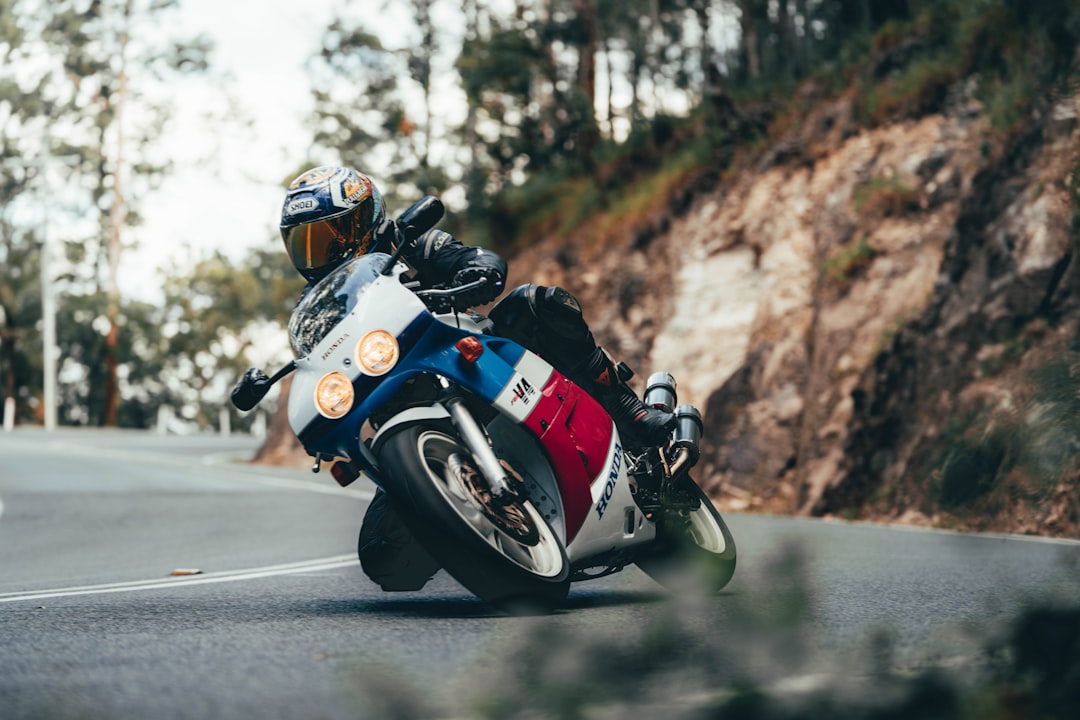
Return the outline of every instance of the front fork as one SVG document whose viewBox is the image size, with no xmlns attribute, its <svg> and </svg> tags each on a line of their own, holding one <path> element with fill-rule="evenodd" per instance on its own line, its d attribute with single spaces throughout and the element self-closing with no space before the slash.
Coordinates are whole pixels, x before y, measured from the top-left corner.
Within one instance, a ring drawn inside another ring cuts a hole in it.
<svg viewBox="0 0 1080 720">
<path fill-rule="evenodd" d="M 508 502 L 515 500 L 517 495 L 505 470 L 492 448 L 484 431 L 468 409 L 462 397 L 445 378 L 439 377 L 443 391 L 440 401 L 450 415 L 451 420 L 461 439 L 472 455 L 474 461 L 488 483 L 493 498 L 499 501 Z"/>
</svg>

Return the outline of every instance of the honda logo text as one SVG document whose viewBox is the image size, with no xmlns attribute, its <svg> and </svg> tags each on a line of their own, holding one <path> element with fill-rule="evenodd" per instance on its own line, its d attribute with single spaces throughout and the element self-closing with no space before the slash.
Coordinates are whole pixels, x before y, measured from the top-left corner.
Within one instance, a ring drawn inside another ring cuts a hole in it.
<svg viewBox="0 0 1080 720">
<path fill-rule="evenodd" d="M 614 455 L 608 479 L 603 492 L 595 509 L 599 518 L 603 517 L 618 481 L 622 453 L 620 444 L 616 443 Z"/>
<path fill-rule="evenodd" d="M 321 356 L 321 360 L 325 361 L 329 357 L 338 349 L 341 347 L 345 340 L 349 338 L 349 334 L 346 333 L 335 341 Z"/>
</svg>

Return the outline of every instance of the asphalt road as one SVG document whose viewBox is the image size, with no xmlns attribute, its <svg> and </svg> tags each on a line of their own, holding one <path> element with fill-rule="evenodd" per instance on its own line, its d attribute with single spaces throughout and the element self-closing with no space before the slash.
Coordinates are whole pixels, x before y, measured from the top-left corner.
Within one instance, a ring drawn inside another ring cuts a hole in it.
<svg viewBox="0 0 1080 720">
<path fill-rule="evenodd" d="M 384 594 L 363 576 L 354 555 L 356 535 L 371 486 L 340 490 L 329 476 L 246 465 L 255 443 L 244 438 L 170 437 L 119 431 L 0 432 L 0 718 L 383 718 L 391 706 L 403 717 L 470 717 L 508 701 L 541 704 L 569 687 L 594 706 L 668 703 L 667 714 L 708 701 L 727 682 L 831 682 L 839 675 L 858 676 L 876 668 L 966 667 L 977 663 L 985 642 L 1027 606 L 1052 599 L 1080 603 L 1080 543 L 982 536 L 746 515 L 727 517 L 739 548 L 739 567 L 728 589 L 713 599 L 672 597 L 635 568 L 573 587 L 566 608 L 548 617 L 507 617 L 494 614 L 442 572 L 420 593 Z"/>
</svg>

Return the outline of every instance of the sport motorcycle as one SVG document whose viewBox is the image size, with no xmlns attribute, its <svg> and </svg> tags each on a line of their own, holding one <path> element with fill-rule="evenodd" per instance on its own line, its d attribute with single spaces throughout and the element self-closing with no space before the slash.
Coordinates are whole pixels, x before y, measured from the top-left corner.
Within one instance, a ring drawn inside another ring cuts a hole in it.
<svg viewBox="0 0 1080 720">
<path fill-rule="evenodd" d="M 295 371 L 288 399 L 288 423 L 314 461 L 314 472 L 326 461 L 339 484 L 347 485 L 363 474 L 381 489 L 419 543 L 460 584 L 495 608 L 556 607 L 566 598 L 571 583 L 604 577 L 633 564 L 672 591 L 692 586 L 713 594 L 728 584 L 736 566 L 736 547 L 727 524 L 688 472 L 698 460 L 703 421 L 697 408 L 678 404 L 674 379 L 663 371 L 650 376 L 644 402 L 676 414 L 676 424 L 665 445 L 641 448 L 627 443 L 599 402 L 540 357 L 514 341 L 494 335 L 491 321 L 478 313 L 455 308 L 454 298 L 488 281 L 484 278 L 457 287 L 424 289 L 410 279 L 400 254 L 443 216 L 441 201 L 429 195 L 405 211 L 396 221 L 397 245 L 393 254 L 371 253 L 353 258 L 326 276 L 299 301 L 288 326 L 294 359 L 271 377 L 255 367 L 232 390 L 232 403 L 245 412 L 254 408 L 274 383 Z M 627 381 L 630 370 L 620 363 L 619 371 Z"/>
</svg>

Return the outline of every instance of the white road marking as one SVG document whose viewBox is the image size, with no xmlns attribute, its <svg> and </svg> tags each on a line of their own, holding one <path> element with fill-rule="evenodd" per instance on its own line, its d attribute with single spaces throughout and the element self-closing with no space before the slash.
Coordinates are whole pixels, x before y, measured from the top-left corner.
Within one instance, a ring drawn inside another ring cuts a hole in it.
<svg viewBox="0 0 1080 720">
<path fill-rule="evenodd" d="M 359 561 L 355 554 L 233 571 L 227 571 L 184 577 L 171 577 L 154 580 L 122 582 L 31 591 L 0 593 L 0 603 L 39 600 L 87 595 L 151 590 L 196 585 L 248 580 L 285 575 L 338 569 L 357 565 Z"/>
<path fill-rule="evenodd" d="M 0 593 L 0 603 L 39 600 L 87 595 L 150 590 L 176 587 L 248 580 L 284 575 L 337 569 L 358 565 L 358 557 L 354 554 L 328 558 L 225 572 L 207 573 L 199 575 L 40 590 Z M 217 453 L 202 457 L 203 466 L 224 467 L 232 471 L 232 480 L 292 490 L 350 497 L 354 499 L 371 500 L 374 496 L 374 489 L 337 486 L 335 482 L 321 484 L 265 474 L 229 463 L 227 453 Z M 100 448 L 55 441 L 50 445 L 65 453 L 127 461 L 147 462 L 162 465 L 191 467 L 191 460 L 115 449 Z M 0 500 L 0 516 L 3 511 L 3 504 Z"/>
<path fill-rule="evenodd" d="M 362 487 L 341 487 L 331 478 L 325 484 L 259 473 L 256 466 L 247 467 L 229 463 L 227 458 L 236 455 L 223 453 L 214 453 L 203 456 L 201 462 L 205 467 L 224 468 L 234 476 L 230 479 L 285 489 L 298 490 L 320 494 L 346 496 L 364 500 L 371 500 L 374 496 L 374 490 Z M 137 462 L 176 467 L 191 468 L 192 463 L 190 459 L 108 448 L 102 448 L 57 441 L 52 446 L 68 455 L 77 455 L 117 460 L 127 462 Z"/>
</svg>

